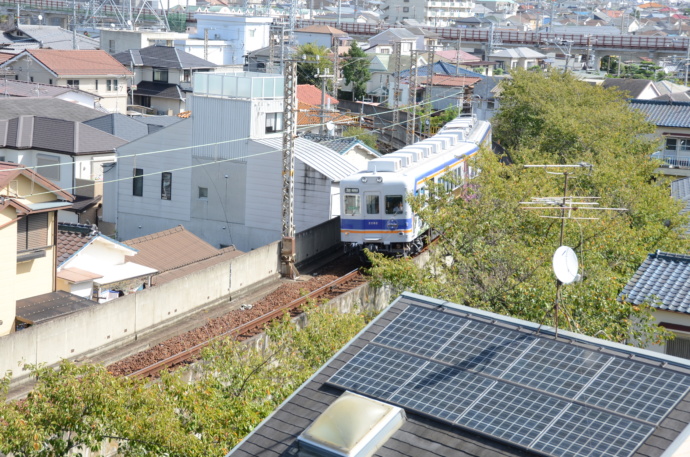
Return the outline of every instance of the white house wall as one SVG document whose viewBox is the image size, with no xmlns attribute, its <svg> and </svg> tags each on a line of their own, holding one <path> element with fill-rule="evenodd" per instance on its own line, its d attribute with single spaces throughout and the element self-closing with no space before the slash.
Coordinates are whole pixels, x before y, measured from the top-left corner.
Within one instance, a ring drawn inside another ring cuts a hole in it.
<svg viewBox="0 0 690 457">
<path fill-rule="evenodd" d="M 313 43 L 318 46 L 322 46 L 330 49 L 333 45 L 333 37 L 329 34 L 320 33 L 300 32 L 295 32 L 295 36 L 299 44 L 301 45 L 309 43 Z"/>
<path fill-rule="evenodd" d="M 243 17 L 209 13 L 205 14 L 196 14 L 197 24 L 197 32 L 194 38 L 203 40 L 206 32 L 209 40 L 223 40 L 230 46 L 224 47 L 224 62 L 213 62 L 223 65 L 239 65 L 244 63 L 244 56 L 250 52 L 269 46 L 269 35 L 272 18 L 264 17 Z"/>
<path fill-rule="evenodd" d="M 53 158 L 57 158 L 60 162 L 59 168 L 60 170 L 59 179 L 52 178 L 50 174 L 46 172 L 46 167 L 42 167 L 34 170 L 39 174 L 44 175 L 59 187 L 72 193 L 73 181 L 73 171 L 74 165 L 71 156 L 63 154 L 52 153 L 33 149 L 27 150 L 0 149 L 0 156 L 4 156 L 6 161 L 20 164 L 29 167 L 35 167 L 37 164 L 37 155 L 48 156 Z M 50 166 L 51 169 L 56 166 Z"/>
<path fill-rule="evenodd" d="M 191 172 L 191 154 L 186 146 L 190 146 L 192 120 L 184 120 L 176 124 L 123 146 L 118 149 L 118 177 L 121 181 L 118 186 L 118 211 L 117 230 L 119 239 L 128 239 L 146 235 L 174 227 L 189 220 L 190 214 Z M 161 200 L 161 174 L 164 170 L 172 172 L 172 200 Z M 134 167 L 143 169 L 143 196 L 134 196 L 132 179 Z M 156 151 L 165 151 L 151 154 L 142 154 Z"/>
<path fill-rule="evenodd" d="M 89 271 L 100 266 L 107 265 L 117 265 L 125 263 L 125 261 L 132 261 L 133 256 L 125 256 L 123 250 L 113 246 L 111 242 L 103 240 L 95 239 L 93 242 L 78 252 L 64 264 L 64 268 L 78 268 Z"/>
<path fill-rule="evenodd" d="M 247 168 L 246 225 L 253 228 L 267 230 L 275 233 L 276 237 L 272 241 L 280 238 L 282 223 L 282 152 L 251 141 L 249 148 L 250 156 L 247 161 Z"/>
</svg>

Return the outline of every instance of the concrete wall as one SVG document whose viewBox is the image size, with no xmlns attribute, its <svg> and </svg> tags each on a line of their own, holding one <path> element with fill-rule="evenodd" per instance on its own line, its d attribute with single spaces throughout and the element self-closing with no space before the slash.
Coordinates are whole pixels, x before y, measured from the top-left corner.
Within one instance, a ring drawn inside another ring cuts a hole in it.
<svg viewBox="0 0 690 457">
<path fill-rule="evenodd" d="M 336 217 L 311 228 L 303 231 L 296 234 L 296 265 L 309 260 L 316 255 L 329 251 L 334 251 L 340 249 L 341 245 L 340 234 L 340 217 Z"/>
<path fill-rule="evenodd" d="M 194 273 L 169 283 L 119 298 L 103 304 L 98 304 L 83 310 L 0 338 L 0 374 L 12 369 L 14 379 L 27 376 L 18 367 L 19 362 L 53 364 L 64 358 L 74 358 L 86 354 L 94 354 L 118 344 L 124 344 L 161 325 L 170 323 L 178 319 L 187 318 L 191 312 L 227 299 L 234 294 L 264 281 L 277 278 L 279 269 L 279 243 L 272 243 L 225 262 Z"/>
</svg>

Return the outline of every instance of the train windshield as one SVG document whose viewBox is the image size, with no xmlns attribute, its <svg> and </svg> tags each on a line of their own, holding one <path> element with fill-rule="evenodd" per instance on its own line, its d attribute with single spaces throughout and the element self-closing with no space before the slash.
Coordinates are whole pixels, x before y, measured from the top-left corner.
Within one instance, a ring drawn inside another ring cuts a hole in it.
<svg viewBox="0 0 690 457">
<path fill-rule="evenodd" d="M 366 202 L 367 214 L 379 214 L 379 194 L 366 194 Z"/>
<path fill-rule="evenodd" d="M 399 214 L 403 213 L 403 195 L 390 195 L 385 197 L 385 202 L 386 214 Z"/>
<path fill-rule="evenodd" d="M 345 214 L 350 215 L 356 215 L 360 214 L 360 195 L 345 195 L 344 202 Z"/>
</svg>

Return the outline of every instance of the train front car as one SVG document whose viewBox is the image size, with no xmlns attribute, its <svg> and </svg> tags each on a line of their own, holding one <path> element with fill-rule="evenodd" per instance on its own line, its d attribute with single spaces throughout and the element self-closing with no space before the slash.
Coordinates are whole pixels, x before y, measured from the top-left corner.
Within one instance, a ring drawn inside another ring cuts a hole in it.
<svg viewBox="0 0 690 457">
<path fill-rule="evenodd" d="M 381 252 L 391 255 L 407 255 L 412 254 L 421 247 L 421 241 L 415 241 L 417 235 L 412 213 L 406 199 L 411 189 L 411 180 L 399 172 L 402 167 L 402 158 L 385 156 L 369 163 L 369 169 L 341 180 L 340 187 L 343 200 L 341 210 L 341 239 L 347 251 L 361 252 L 365 248 L 375 252 Z"/>
<path fill-rule="evenodd" d="M 424 194 L 430 183 L 442 183 L 451 193 L 463 185 L 476 173 L 467 160 L 476 154 L 481 144 L 490 144 L 491 132 L 490 123 L 462 116 L 450 122 L 437 135 L 370 161 L 366 170 L 340 181 L 341 201 L 341 239 L 346 251 L 362 254 L 364 249 L 396 256 L 413 255 L 423 248 L 426 225 L 412 211 L 407 201 L 408 196 Z"/>
</svg>

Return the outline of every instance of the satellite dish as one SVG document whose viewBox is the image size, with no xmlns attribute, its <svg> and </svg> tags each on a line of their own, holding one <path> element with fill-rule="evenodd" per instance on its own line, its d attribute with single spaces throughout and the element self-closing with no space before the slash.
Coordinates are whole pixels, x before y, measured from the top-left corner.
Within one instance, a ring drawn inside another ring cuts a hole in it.
<svg viewBox="0 0 690 457">
<path fill-rule="evenodd" d="M 556 276 L 559 281 L 564 284 L 569 284 L 574 282 L 579 279 L 578 270 L 578 260 L 576 254 L 573 249 L 567 246 L 560 246 L 555 252 L 553 258 L 553 269 Z"/>
<path fill-rule="evenodd" d="M 335 127 L 334 123 L 330 121 L 326 123 L 326 127 L 329 132 L 330 132 L 334 131 Z"/>
</svg>

